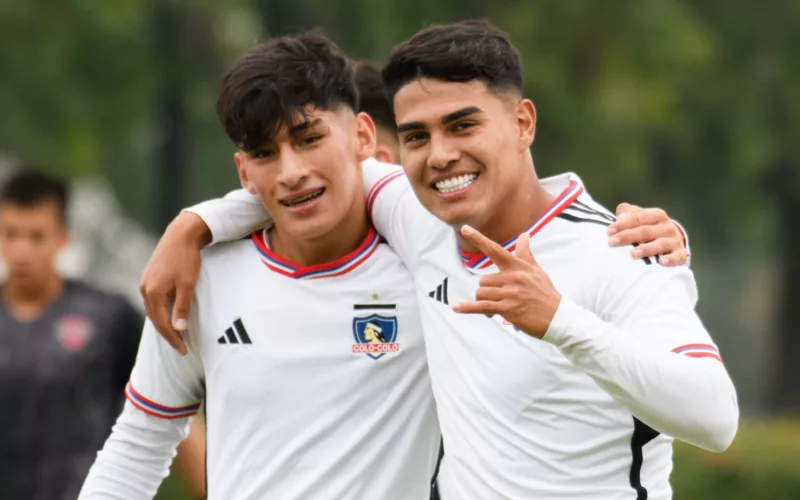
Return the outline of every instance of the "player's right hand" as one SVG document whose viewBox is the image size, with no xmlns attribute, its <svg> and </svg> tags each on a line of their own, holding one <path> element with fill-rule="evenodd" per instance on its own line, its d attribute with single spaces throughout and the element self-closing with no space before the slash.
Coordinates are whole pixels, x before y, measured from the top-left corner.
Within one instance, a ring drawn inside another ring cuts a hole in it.
<svg viewBox="0 0 800 500">
<path fill-rule="evenodd" d="M 516 243 L 514 253 L 510 252 L 475 229 L 465 225 L 461 229 L 461 235 L 482 252 L 496 265 L 498 272 L 485 275 L 480 278 L 474 301 L 456 303 L 451 307 L 455 312 L 466 314 L 483 314 L 489 317 L 499 315 L 523 332 L 540 339 L 545 335 L 560 305 L 562 298 L 547 274 L 537 263 L 530 250 L 530 235 L 526 233 L 521 234 Z"/>
<path fill-rule="evenodd" d="M 170 224 L 160 240 L 143 273 L 139 288 L 143 298 L 147 315 L 163 338 L 182 355 L 186 355 L 186 346 L 180 333 L 187 329 L 191 303 L 200 268 L 200 250 L 210 239 L 210 233 L 204 221 L 194 213 L 182 212 Z"/>
</svg>

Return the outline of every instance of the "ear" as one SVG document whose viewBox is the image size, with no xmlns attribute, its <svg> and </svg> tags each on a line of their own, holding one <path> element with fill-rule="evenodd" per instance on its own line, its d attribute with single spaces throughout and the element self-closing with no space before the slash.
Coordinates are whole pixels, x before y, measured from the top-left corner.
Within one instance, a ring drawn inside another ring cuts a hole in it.
<svg viewBox="0 0 800 500">
<path fill-rule="evenodd" d="M 358 161 L 362 162 L 376 154 L 377 141 L 376 136 L 376 128 L 374 122 L 368 114 L 361 112 L 355 116 L 356 136 L 356 149 Z"/>
<path fill-rule="evenodd" d="M 70 233 L 69 229 L 65 226 L 64 226 L 61 231 L 61 235 L 60 233 L 59 238 L 58 246 L 59 250 L 63 249 L 69 243 L 70 237 Z"/>
<path fill-rule="evenodd" d="M 391 148 L 385 145 L 377 145 L 374 156 L 377 160 L 384 163 L 395 164 L 397 163 L 392 152 Z"/>
<path fill-rule="evenodd" d="M 252 195 L 257 195 L 257 192 L 254 186 L 249 180 L 247 175 L 246 160 L 244 157 L 244 152 L 239 151 L 234 154 L 234 159 L 242 188 Z"/>
<path fill-rule="evenodd" d="M 536 110 L 532 101 L 528 99 L 522 99 L 517 105 L 517 123 L 519 130 L 520 145 L 522 149 L 529 149 L 534 141 L 536 126 Z"/>
<path fill-rule="evenodd" d="M 395 131 L 393 130 L 386 130 L 388 128 L 376 125 L 377 136 L 376 137 L 377 145 L 375 154 L 375 158 L 382 162 L 396 165 L 400 165 L 400 155 L 399 140 Z"/>
</svg>

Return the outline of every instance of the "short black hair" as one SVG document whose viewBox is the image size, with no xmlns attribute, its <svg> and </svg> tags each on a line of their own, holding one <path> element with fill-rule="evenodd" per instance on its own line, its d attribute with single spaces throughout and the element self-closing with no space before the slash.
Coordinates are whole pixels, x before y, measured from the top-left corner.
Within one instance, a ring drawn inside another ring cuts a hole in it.
<svg viewBox="0 0 800 500">
<path fill-rule="evenodd" d="M 522 94 L 523 84 L 520 54 L 506 32 L 486 20 L 468 20 L 450 24 L 429 26 L 393 48 L 388 61 L 382 72 L 382 77 L 387 89 L 387 94 L 391 102 L 400 88 L 416 79 L 426 77 L 451 82 L 468 82 L 476 79 L 481 80 L 492 90 L 515 90 Z"/>
<path fill-rule="evenodd" d="M 27 207 L 32 207 L 51 202 L 57 206 L 59 220 L 63 226 L 67 224 L 68 188 L 63 180 L 27 165 L 9 178 L 0 191 L 0 204 L 12 204 Z"/>
<path fill-rule="evenodd" d="M 252 152 L 261 146 L 283 126 L 293 127 L 297 122 L 298 112 L 305 118 L 307 105 L 320 110 L 333 110 L 342 105 L 349 107 L 355 112 L 358 108 L 358 95 L 354 80 L 352 65 L 338 46 L 318 31 L 313 31 L 297 35 L 278 37 L 257 45 L 235 62 L 223 79 L 217 105 L 217 113 L 227 135 L 242 150 Z"/>
<path fill-rule="evenodd" d="M 382 79 L 380 67 L 370 61 L 354 61 L 356 85 L 358 89 L 360 106 L 359 111 L 369 114 L 376 124 L 385 128 L 392 132 L 396 132 L 396 126 L 391 103 L 387 95 L 385 86 Z"/>
</svg>

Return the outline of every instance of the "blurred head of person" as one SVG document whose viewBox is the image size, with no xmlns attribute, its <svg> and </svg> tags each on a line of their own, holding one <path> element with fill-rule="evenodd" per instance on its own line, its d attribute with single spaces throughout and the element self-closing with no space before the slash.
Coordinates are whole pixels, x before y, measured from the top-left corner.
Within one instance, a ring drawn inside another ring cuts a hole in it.
<svg viewBox="0 0 800 500">
<path fill-rule="evenodd" d="M 394 48 L 382 73 L 396 121 L 403 166 L 418 198 L 427 209 L 442 220 L 455 227 L 466 223 L 490 235 L 509 223 L 505 218 L 513 213 L 524 213 L 531 208 L 533 194 L 538 185 L 530 149 L 535 134 L 536 114 L 532 101 L 522 98 L 523 84 L 520 55 L 506 33 L 488 22 L 473 20 L 425 28 Z"/>
<path fill-rule="evenodd" d="M 377 144 L 374 157 L 380 161 L 387 163 L 400 164 L 400 154 L 396 128 L 391 103 L 388 97 L 382 80 L 380 68 L 372 62 L 366 61 L 354 61 L 355 77 L 359 95 L 360 111 L 368 114 L 375 123 L 377 134 Z"/>
<path fill-rule="evenodd" d="M 237 61 L 223 78 L 217 106 L 218 115 L 227 135 L 239 147 L 234 157 L 242 186 L 251 193 L 258 196 L 275 221 L 270 240 L 297 239 L 312 242 L 338 234 L 345 239 L 354 225 L 366 226 L 365 206 L 360 163 L 373 155 L 375 148 L 375 125 L 367 114 L 358 112 L 358 92 L 355 84 L 352 65 L 337 46 L 321 34 L 311 32 L 299 35 L 275 38 L 256 46 Z"/>
<path fill-rule="evenodd" d="M 6 287 L 21 295 L 38 295 L 56 280 L 60 279 L 56 267 L 57 255 L 67 242 L 68 234 L 66 221 L 67 199 L 67 187 L 63 181 L 44 173 L 24 169 L 9 179 L 0 192 L 0 251 L 7 268 Z"/>
</svg>

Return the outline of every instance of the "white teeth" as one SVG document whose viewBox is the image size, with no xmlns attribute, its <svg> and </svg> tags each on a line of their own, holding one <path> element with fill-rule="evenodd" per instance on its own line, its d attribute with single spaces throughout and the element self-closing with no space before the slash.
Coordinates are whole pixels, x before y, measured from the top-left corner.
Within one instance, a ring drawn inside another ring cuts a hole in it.
<svg viewBox="0 0 800 500">
<path fill-rule="evenodd" d="M 294 206 L 302 204 L 321 195 L 324 190 L 320 190 L 315 192 L 310 193 L 298 198 L 285 202 L 288 206 Z"/>
<path fill-rule="evenodd" d="M 464 189 L 473 183 L 477 176 L 477 174 L 468 174 L 443 180 L 435 183 L 435 186 L 438 191 L 442 193 L 448 193 Z"/>
<path fill-rule="evenodd" d="M 311 193 L 309 194 L 304 196 L 299 199 L 295 200 L 295 202 L 300 202 L 304 201 L 313 197 L 316 193 Z"/>
</svg>

